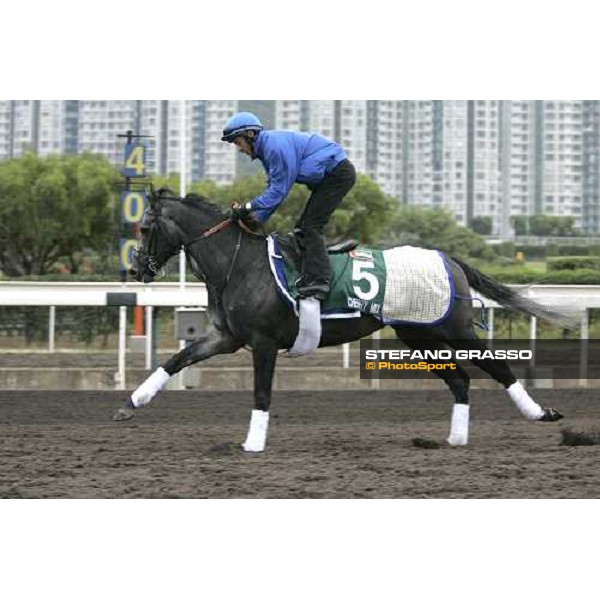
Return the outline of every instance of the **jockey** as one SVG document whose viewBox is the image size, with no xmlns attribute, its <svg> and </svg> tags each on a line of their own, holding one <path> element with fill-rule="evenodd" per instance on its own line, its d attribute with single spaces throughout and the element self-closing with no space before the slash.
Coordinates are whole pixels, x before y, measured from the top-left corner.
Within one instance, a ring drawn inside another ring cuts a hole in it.
<svg viewBox="0 0 600 600">
<path fill-rule="evenodd" d="M 294 183 L 304 184 L 312 191 L 302 214 L 295 225 L 294 232 L 303 253 L 302 272 L 297 287 L 300 298 L 313 298 L 324 301 L 330 290 L 331 273 L 323 231 L 331 215 L 355 183 L 356 176 L 354 167 L 338 144 L 316 133 L 270 130 L 265 130 L 257 116 L 249 112 L 239 112 L 229 119 L 224 127 L 222 141 L 235 144 L 240 152 L 261 161 L 268 176 L 268 184 L 263 193 L 244 206 L 233 206 L 230 216 L 237 219 L 246 217 L 250 214 L 261 222 L 266 222 L 288 194 Z"/>
</svg>

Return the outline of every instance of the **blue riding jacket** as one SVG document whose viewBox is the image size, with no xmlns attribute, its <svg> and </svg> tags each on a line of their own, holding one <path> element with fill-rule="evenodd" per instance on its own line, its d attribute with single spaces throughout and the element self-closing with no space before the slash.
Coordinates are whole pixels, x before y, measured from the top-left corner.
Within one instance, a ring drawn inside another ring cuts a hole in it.
<svg viewBox="0 0 600 600">
<path fill-rule="evenodd" d="M 346 156 L 344 150 L 336 143 L 316 133 L 270 130 L 260 131 L 254 144 L 252 159 L 258 158 L 262 163 L 268 176 L 268 184 L 264 192 L 250 203 L 250 209 L 259 221 L 266 222 L 288 194 L 294 183 L 304 184 L 310 189 L 316 187 Z"/>
</svg>

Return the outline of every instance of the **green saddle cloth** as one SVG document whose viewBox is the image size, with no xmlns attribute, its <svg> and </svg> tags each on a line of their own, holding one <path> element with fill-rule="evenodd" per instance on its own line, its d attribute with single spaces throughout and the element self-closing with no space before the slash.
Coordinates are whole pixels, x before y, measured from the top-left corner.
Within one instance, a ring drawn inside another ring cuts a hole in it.
<svg viewBox="0 0 600 600">
<path fill-rule="evenodd" d="M 347 316 L 349 312 L 353 313 L 358 312 L 381 317 L 386 285 L 386 267 L 382 251 L 359 246 L 348 253 L 329 255 L 330 264 L 332 273 L 330 294 L 322 305 L 322 314 L 330 316 L 336 315 Z M 287 287 L 291 296 L 297 299 L 298 295 L 296 283 L 301 275 L 290 263 L 286 262 L 284 266 L 284 273 Z"/>
</svg>

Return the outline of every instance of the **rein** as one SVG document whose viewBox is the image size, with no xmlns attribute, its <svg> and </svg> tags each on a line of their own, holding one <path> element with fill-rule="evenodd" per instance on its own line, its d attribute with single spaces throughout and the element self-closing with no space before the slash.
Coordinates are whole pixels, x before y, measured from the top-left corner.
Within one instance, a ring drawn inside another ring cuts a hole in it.
<svg viewBox="0 0 600 600">
<path fill-rule="evenodd" d="M 242 233 L 245 232 L 255 237 L 266 238 L 264 234 L 258 233 L 249 228 L 242 220 L 236 220 L 228 218 L 205 231 L 197 237 L 189 241 L 184 243 L 180 246 L 188 254 L 192 246 L 197 243 L 207 239 L 235 222 L 239 225 L 240 230 L 234 251 L 227 272 L 226 276 L 221 286 L 216 289 L 217 294 L 221 295 L 228 283 L 232 274 L 241 249 Z M 158 229 L 162 229 L 160 225 L 160 218 L 156 214 L 157 218 L 156 225 L 149 241 L 149 250 L 151 251 L 146 253 L 148 266 L 152 272 L 157 273 L 158 271 L 153 264 L 152 253 L 152 247 Z M 205 279 L 204 275 L 193 273 L 201 279 Z M 167 233 L 162 231 L 163 236 Z"/>
<path fill-rule="evenodd" d="M 224 221 L 209 229 L 202 233 L 199 237 L 195 238 L 191 241 L 182 245 L 187 250 L 188 247 L 196 243 L 209 237 L 225 228 L 233 222 L 230 218 Z"/>
<path fill-rule="evenodd" d="M 224 229 L 231 224 L 235 222 L 239 225 L 240 229 L 233 255 L 223 284 L 217 290 L 217 294 L 221 295 L 228 284 L 241 249 L 242 233 L 244 231 L 249 234 L 258 237 L 264 237 L 263 235 L 253 231 L 242 221 L 229 218 L 204 232 L 198 237 L 182 245 L 186 253 L 193 244 L 204 240 L 216 233 Z"/>
<path fill-rule="evenodd" d="M 198 242 L 207 238 L 220 231 L 228 226 L 232 223 L 237 221 L 230 218 L 222 222 L 207 230 L 202 234 L 198 237 L 189 242 L 182 245 L 187 250 L 188 247 Z M 237 220 L 240 229 L 251 235 L 258 237 L 263 237 L 262 234 L 254 232 L 241 220 Z"/>
</svg>

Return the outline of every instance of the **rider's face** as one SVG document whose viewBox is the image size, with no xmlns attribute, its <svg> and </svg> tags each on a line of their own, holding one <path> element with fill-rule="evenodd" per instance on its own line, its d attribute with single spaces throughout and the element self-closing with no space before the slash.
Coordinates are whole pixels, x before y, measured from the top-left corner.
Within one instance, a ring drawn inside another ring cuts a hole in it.
<svg viewBox="0 0 600 600">
<path fill-rule="evenodd" d="M 244 136 L 239 136 L 233 140 L 234 145 L 237 147 L 240 152 L 252 157 L 252 147 L 250 141 Z M 249 133 L 252 134 L 252 132 Z"/>
</svg>

